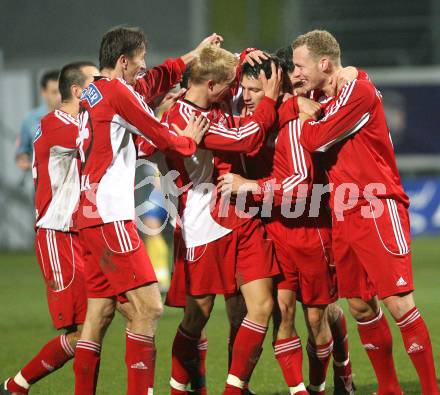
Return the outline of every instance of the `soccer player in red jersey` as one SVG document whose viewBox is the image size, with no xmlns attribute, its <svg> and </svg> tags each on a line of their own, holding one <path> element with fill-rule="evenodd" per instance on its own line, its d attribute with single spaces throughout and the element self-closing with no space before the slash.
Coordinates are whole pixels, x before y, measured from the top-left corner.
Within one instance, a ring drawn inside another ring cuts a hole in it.
<svg viewBox="0 0 440 395">
<path fill-rule="evenodd" d="M 278 96 L 280 77 L 276 71 L 269 81 L 265 80 L 265 91 L 267 95 L 262 101 L 253 118 L 238 126 L 234 125 L 233 118 L 224 112 L 219 105 L 228 95 L 234 83 L 237 60 L 234 55 L 220 48 L 204 48 L 191 65 L 190 86 L 186 95 L 173 106 L 168 113 L 168 123 L 175 123 L 181 128 L 185 126 L 193 113 L 206 115 L 211 123 L 199 149 L 191 159 L 177 160 L 168 157 L 168 166 L 180 172 L 176 182 L 177 187 L 191 186 L 180 196 L 179 205 L 182 233 L 186 248 L 185 269 L 187 277 L 187 300 L 184 317 L 176 335 L 173 346 L 173 365 L 171 383 L 171 394 L 186 394 L 186 388 L 191 376 L 191 370 L 198 367 L 197 345 L 202 330 L 209 318 L 216 294 L 234 294 L 240 288 L 245 299 L 248 312 L 240 327 L 233 346 L 232 361 L 224 394 L 241 394 L 254 360 L 259 355 L 273 304 L 271 294 L 272 276 L 278 272 L 272 261 L 272 245 L 264 237 L 264 229 L 259 220 L 237 214 L 235 204 L 224 205 L 213 185 L 218 175 L 241 166 L 238 152 L 251 152 L 258 149 L 263 144 L 267 130 L 275 120 L 275 100 Z"/>
<path fill-rule="evenodd" d="M 33 175 L 35 184 L 36 234 L 36 255 L 46 284 L 49 309 L 55 329 L 67 331 L 48 342 L 31 361 L 26 364 L 15 377 L 7 380 L 0 391 L 3 394 L 27 394 L 32 385 L 47 375 L 63 366 L 74 355 L 77 339 L 79 338 L 86 313 L 87 301 L 85 292 L 83 256 L 74 219 L 74 212 L 78 203 L 80 189 L 76 142 L 78 134 L 78 125 L 77 118 L 81 93 L 99 72 L 95 65 L 89 62 L 79 62 L 65 65 L 60 73 L 59 81 L 62 103 L 60 108 L 49 113 L 42 119 L 34 141 Z"/>
<path fill-rule="evenodd" d="M 351 312 L 358 324 L 359 335 L 375 371 L 378 381 L 378 394 L 401 394 L 392 356 L 392 337 L 387 321 L 380 307 L 379 300 L 383 301 L 399 327 L 406 350 L 418 374 L 423 395 L 439 394 L 429 333 L 423 319 L 414 302 L 410 244 L 410 235 L 408 211 L 409 200 L 402 187 L 383 107 L 381 94 L 369 80 L 354 80 L 337 93 L 330 82 L 333 76 L 341 69 L 340 48 L 336 39 L 328 32 L 315 30 L 300 36 L 293 43 L 293 59 L 295 66 L 295 77 L 303 81 L 303 88 L 309 91 L 315 89 L 323 91 L 325 107 L 324 116 L 318 121 L 312 120 L 306 115 L 301 115 L 302 125 L 301 143 L 311 153 L 322 153 L 320 157 L 329 177 L 333 223 L 333 250 L 338 276 L 338 290 L 341 297 L 347 298 Z"/>
<path fill-rule="evenodd" d="M 74 363 L 76 395 L 95 394 L 99 367 L 101 346 L 105 332 L 113 317 L 118 295 L 127 298 L 128 309 L 131 313 L 126 329 L 126 363 L 128 375 L 127 395 L 149 394 L 153 393 L 155 356 L 154 336 L 157 323 L 162 311 L 162 304 L 156 278 L 151 263 L 138 235 L 134 219 L 134 180 L 137 152 L 134 136 L 141 136 L 158 149 L 174 155 L 192 156 L 206 128 L 207 122 L 204 118 L 192 119 L 184 130 L 175 129 L 178 134 L 159 122 L 143 99 L 133 88 L 139 80 L 138 75 L 145 67 L 146 40 L 142 31 L 136 28 L 116 28 L 105 34 L 101 42 L 100 53 L 100 68 L 109 78 L 97 78 L 84 93 L 80 105 L 78 146 L 81 159 L 81 194 L 77 217 L 81 243 L 85 251 L 85 272 L 88 301 L 87 313 L 81 337 L 77 344 L 77 350 Z M 149 90 L 162 77 L 150 79 Z M 183 66 L 176 69 L 175 78 L 180 78 Z M 183 65 L 184 61 L 179 58 L 174 64 Z"/>
<path fill-rule="evenodd" d="M 336 291 L 332 272 L 330 223 L 324 211 L 316 218 L 305 219 L 307 212 L 295 218 L 284 218 L 277 201 L 275 213 L 271 212 L 272 217 L 265 220 L 266 230 L 275 243 L 275 250 L 283 277 L 276 283 L 278 291 L 278 314 L 275 314 L 274 350 L 291 393 L 298 394 L 307 393 L 302 378 L 302 353 L 300 340 L 295 331 L 294 322 L 296 297 L 302 300 L 310 334 L 308 348 L 310 367 L 311 390 L 317 393 L 324 393 L 326 372 L 333 345 L 332 334 L 328 325 L 325 307 L 336 299 Z M 275 191 L 277 200 L 285 199 L 284 204 L 290 205 L 290 200 L 303 199 L 311 194 L 313 183 L 323 176 L 309 154 L 303 150 L 298 141 L 298 122 L 299 106 L 303 112 L 308 111 L 316 116 L 320 111 L 320 105 L 308 99 L 300 97 L 292 97 L 279 106 L 277 128 L 271 141 L 276 138 L 274 158 L 269 146 L 255 157 L 245 159 L 247 175 L 260 180 L 254 181 L 231 174 L 221 178 L 219 186 L 236 193 L 239 189 L 243 192 L 250 188 L 275 190 L 274 186 L 278 183 L 281 188 Z M 262 87 L 258 72 L 263 69 L 267 75 L 269 71 L 268 60 L 262 60 L 258 65 L 243 64 L 241 82 L 244 104 L 250 113 L 254 111 L 262 97 Z M 351 369 L 347 351 L 343 359 L 337 358 L 347 367 L 342 373 L 346 381 L 341 380 L 336 368 L 335 373 L 335 394 L 352 394 Z M 292 90 L 288 79 L 294 69 L 283 63 L 285 75 L 285 90 Z M 345 340 L 336 337 L 342 347 Z"/>
</svg>

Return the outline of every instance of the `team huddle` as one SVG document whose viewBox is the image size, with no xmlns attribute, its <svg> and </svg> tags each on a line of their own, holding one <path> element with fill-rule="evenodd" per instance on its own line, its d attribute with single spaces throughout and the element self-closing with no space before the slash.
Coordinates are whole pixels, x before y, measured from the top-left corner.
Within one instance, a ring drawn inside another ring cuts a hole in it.
<svg viewBox="0 0 440 395">
<path fill-rule="evenodd" d="M 165 304 L 183 308 L 183 317 L 173 341 L 170 394 L 207 394 L 205 360 L 208 347 L 207 323 L 217 295 L 224 295 L 230 328 L 228 344 L 229 356 L 224 395 L 253 394 L 248 385 L 260 355 L 271 319 L 273 323 L 273 351 L 291 395 L 325 394 L 327 369 L 333 357 L 334 395 L 355 394 L 344 313 L 335 301 L 345 297 L 377 379 L 377 395 L 403 395 L 393 362 L 391 330 L 379 304 L 383 301 L 400 330 L 408 354 L 417 372 L 422 395 L 439 394 L 429 332 L 414 302 L 408 209 L 409 200 L 402 188 L 380 94 L 364 70 L 342 66 L 340 46 L 330 32 L 315 30 L 302 35 L 273 55 L 250 47 L 238 56 L 222 48 L 222 37 L 214 33 L 189 53 L 148 70 L 145 65 L 147 42 L 141 29 L 118 27 L 106 33 L 100 42 L 99 69 L 91 62 L 78 62 L 65 65 L 58 76 L 62 105 L 42 118 L 34 143 L 33 174 L 35 183 L 36 253 L 47 287 L 47 299 L 54 327 L 66 332 L 48 342 L 28 364 L 1 385 L 1 394 L 27 394 L 35 383 L 74 357 L 75 395 L 95 395 L 104 335 L 117 310 L 126 320 L 127 395 L 153 395 L 156 352 L 154 336 L 163 308 L 156 276 L 136 225 L 134 192 L 136 161 L 161 151 L 170 170 L 176 171 L 175 186 L 178 191 L 178 219 L 174 234 L 174 269 Z M 302 304 L 307 328 L 308 381 L 303 378 L 303 350 L 295 325 L 297 300 Z M 172 97 L 160 121 L 152 109 L 179 83 L 186 88 Z"/>
</svg>

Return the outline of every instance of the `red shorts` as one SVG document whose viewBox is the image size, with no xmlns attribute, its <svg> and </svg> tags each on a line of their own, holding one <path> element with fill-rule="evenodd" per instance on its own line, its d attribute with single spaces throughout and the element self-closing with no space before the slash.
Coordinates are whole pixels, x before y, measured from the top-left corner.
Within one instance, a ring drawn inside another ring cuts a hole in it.
<svg viewBox="0 0 440 395">
<path fill-rule="evenodd" d="M 277 289 L 291 290 L 297 293 L 297 299 L 306 305 L 327 305 L 337 300 L 336 276 L 331 251 L 331 228 L 330 221 L 324 217 L 308 218 L 304 220 L 297 220 L 288 224 L 280 221 L 274 221 L 266 224 L 267 232 L 274 242 L 276 257 L 282 274 L 276 284 Z"/>
<path fill-rule="evenodd" d="M 82 324 L 84 322 L 87 308 L 87 300 L 84 273 L 83 253 L 77 234 L 46 229 L 39 228 L 36 233 L 36 253 L 38 262 L 43 274 L 46 285 L 48 304 L 53 323 L 56 329 L 65 328 L 74 325 Z"/>
<path fill-rule="evenodd" d="M 186 294 L 187 296 L 186 287 L 187 282 L 186 279 L 185 262 L 186 250 L 185 245 L 182 237 L 180 231 L 176 230 L 174 234 L 174 260 L 173 269 L 171 277 L 171 283 L 166 295 L 165 306 L 184 308 L 186 305 Z M 238 294 L 238 291 L 233 293 L 224 293 L 225 300 Z"/>
<path fill-rule="evenodd" d="M 143 243 L 138 235 L 136 224 L 132 221 L 117 221 L 93 227 L 81 229 L 80 234 L 80 239 L 85 251 L 85 274 L 88 297 L 93 298 L 113 297 L 123 294 L 127 291 L 137 288 L 143 285 L 157 281 L 155 273 Z"/>
<path fill-rule="evenodd" d="M 209 294 L 235 294 L 241 285 L 259 279 L 275 277 L 279 272 L 273 253 L 273 243 L 266 239 L 264 227 L 260 220 L 251 219 L 233 230 L 228 234 L 210 243 L 200 246 L 186 249 L 185 264 L 186 289 L 188 294 L 195 296 Z"/>
<path fill-rule="evenodd" d="M 343 221 L 333 220 L 333 250 L 337 272 L 339 296 L 347 298 L 356 297 L 369 300 L 376 294 L 382 299 L 390 296 L 414 291 L 410 247 L 410 230 L 408 210 L 401 204 L 391 199 L 381 199 L 383 206 L 383 211 L 382 215 L 368 206 L 345 214 Z"/>
</svg>

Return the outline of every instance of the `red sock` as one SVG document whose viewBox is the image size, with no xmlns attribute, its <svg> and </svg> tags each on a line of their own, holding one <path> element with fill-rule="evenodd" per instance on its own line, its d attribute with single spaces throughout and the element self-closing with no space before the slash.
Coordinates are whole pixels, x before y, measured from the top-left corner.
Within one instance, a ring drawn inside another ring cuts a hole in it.
<svg viewBox="0 0 440 395">
<path fill-rule="evenodd" d="M 230 329 L 228 341 L 228 372 L 231 366 L 232 360 L 232 358 L 233 348 L 236 336 L 240 328 L 240 326 L 235 326 L 237 325 L 230 324 Z"/>
<path fill-rule="evenodd" d="M 197 346 L 199 357 L 199 361 L 198 376 L 191 379 L 191 389 L 198 395 L 206 395 L 206 356 L 208 348 L 208 341 L 205 337 L 205 339 L 199 341 Z"/>
<path fill-rule="evenodd" d="M 90 341 L 84 341 L 80 340 L 77 344 L 75 352 L 75 357 L 73 367 L 75 375 L 75 395 L 94 395 L 96 392 L 97 381 L 99 372 L 100 359 L 101 345 L 98 343 Z"/>
<path fill-rule="evenodd" d="M 8 382 L 7 387 L 9 391 L 27 394 L 30 387 L 30 385 L 38 381 L 61 367 L 74 356 L 74 350 L 69 344 L 64 334 L 49 341 L 27 365 L 23 367 L 19 373 L 12 379 Z"/>
<path fill-rule="evenodd" d="M 125 360 L 128 374 L 127 387 L 127 395 L 146 395 L 153 391 L 154 385 L 155 359 L 156 351 L 154 343 L 154 337 L 134 333 L 127 329 L 126 332 L 126 351 Z"/>
<path fill-rule="evenodd" d="M 333 348 L 333 340 L 331 340 L 327 343 L 323 345 L 315 345 L 309 337 L 307 346 L 307 350 L 309 362 L 309 389 L 318 394 L 325 394 L 325 382 L 327 370 Z"/>
<path fill-rule="evenodd" d="M 263 347 L 261 347 L 257 356 L 251 361 L 251 365 L 250 369 L 249 374 L 245 382 L 244 389 L 249 388 L 249 383 L 253 372 L 260 358 L 263 351 Z"/>
<path fill-rule="evenodd" d="M 342 311 L 341 311 L 338 319 L 330 325 L 333 341 L 333 349 L 332 353 L 333 357 L 333 364 L 335 385 L 341 384 L 350 388 L 352 387 L 352 369 L 349 357 L 348 335 L 345 317 Z"/>
<path fill-rule="evenodd" d="M 386 318 L 381 309 L 377 316 L 368 318 L 362 321 L 358 321 L 358 330 L 361 341 L 367 353 L 376 375 L 378 382 L 378 395 L 393 394 L 401 394 L 401 389 L 397 377 L 394 364 L 392 352 L 392 336 Z"/>
<path fill-rule="evenodd" d="M 170 383 L 172 395 L 186 394 L 187 388 L 186 388 L 191 379 L 198 376 L 199 362 L 199 352 L 197 346 L 199 342 L 199 336 L 193 336 L 189 334 L 179 325 L 172 347 L 172 369 Z"/>
<path fill-rule="evenodd" d="M 429 333 L 424 321 L 416 307 L 414 307 L 396 322 L 400 329 L 406 350 L 418 374 L 421 383 L 422 395 L 435 395 L 440 394 L 437 382 L 431 343 Z"/>
<path fill-rule="evenodd" d="M 303 381 L 302 366 L 303 356 L 300 338 L 298 336 L 285 339 L 278 340 L 273 343 L 275 356 L 281 368 L 285 381 L 289 388 L 291 394 L 295 394 L 302 395 L 307 394 L 306 388 Z"/>
<path fill-rule="evenodd" d="M 254 360 L 258 358 L 267 330 L 267 326 L 263 326 L 252 322 L 245 318 L 242 323 L 235 339 L 232 356 L 232 361 L 223 395 L 241 395 L 242 388 L 247 380 L 254 365 Z"/>
</svg>

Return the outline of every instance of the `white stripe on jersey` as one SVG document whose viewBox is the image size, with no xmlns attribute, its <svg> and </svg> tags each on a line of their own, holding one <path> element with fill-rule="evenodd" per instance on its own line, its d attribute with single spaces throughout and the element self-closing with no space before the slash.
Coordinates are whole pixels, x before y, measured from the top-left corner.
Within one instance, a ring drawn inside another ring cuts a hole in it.
<svg viewBox="0 0 440 395">
<path fill-rule="evenodd" d="M 285 191 L 289 191 L 306 179 L 308 175 L 307 168 L 305 160 L 303 147 L 300 143 L 300 120 L 295 120 L 290 122 L 289 123 L 289 138 L 290 142 L 291 150 L 292 161 L 294 168 L 296 174 L 286 178 L 282 182 L 284 192 Z"/>
<path fill-rule="evenodd" d="M 67 124 L 73 124 L 76 126 L 78 126 L 79 125 L 78 120 L 73 117 L 69 114 L 63 111 L 59 110 L 55 110 L 54 113 L 54 115 L 64 123 Z"/>
<path fill-rule="evenodd" d="M 242 139 L 259 131 L 260 129 L 259 125 L 255 122 L 250 122 L 242 127 L 226 128 L 222 124 L 216 123 L 211 122 L 207 133 L 211 133 L 223 136 L 224 137 L 238 140 Z M 187 123 L 188 122 L 195 108 L 189 104 L 180 100 L 178 101 L 179 107 L 179 113 Z M 200 113 L 205 116 L 209 115 L 209 111 L 203 111 Z"/>
<path fill-rule="evenodd" d="M 348 130 L 336 138 L 320 147 L 315 151 L 319 152 L 325 152 L 335 144 L 345 139 L 351 135 L 356 133 L 357 132 L 369 121 L 370 117 L 370 113 L 366 113 L 362 115 L 362 116 L 359 120 L 355 125 L 354 127 Z"/>
</svg>

